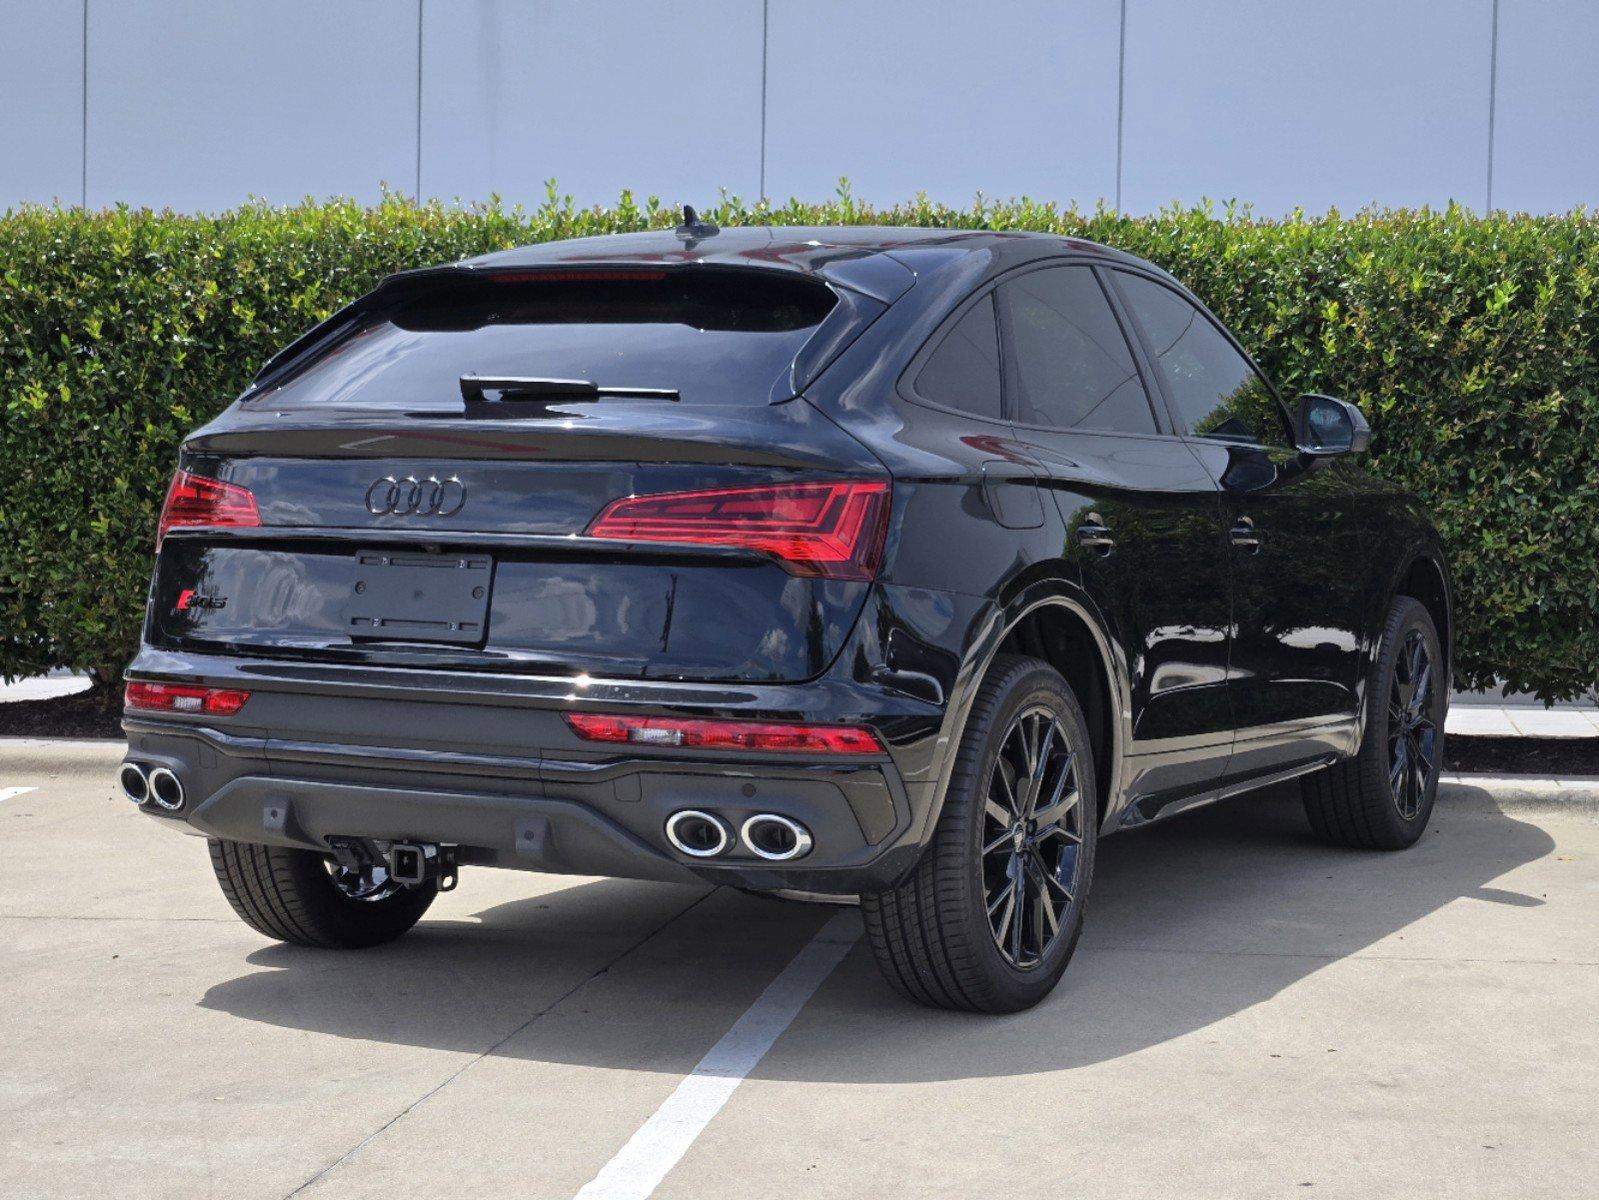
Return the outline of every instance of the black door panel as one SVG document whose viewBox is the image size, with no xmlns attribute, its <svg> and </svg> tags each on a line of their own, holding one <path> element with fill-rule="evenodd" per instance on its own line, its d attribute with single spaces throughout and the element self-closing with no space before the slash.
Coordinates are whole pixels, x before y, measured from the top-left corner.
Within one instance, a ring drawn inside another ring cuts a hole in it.
<svg viewBox="0 0 1599 1200">
<path fill-rule="evenodd" d="M 1175 424 L 1219 486 L 1232 598 L 1232 632 L 1228 671 L 1232 716 L 1239 734 L 1229 775 L 1256 774 L 1326 753 L 1315 731 L 1343 725 L 1333 736 L 1342 738 L 1357 715 L 1370 564 L 1384 561 L 1359 518 L 1360 504 L 1354 474 L 1314 462 L 1294 448 L 1290 425 L 1275 394 L 1249 358 L 1209 315 L 1165 283 L 1140 275 L 1113 271 L 1119 294 L 1135 320 Z"/>
<path fill-rule="evenodd" d="M 1131 754 L 1177 754 L 1185 759 L 1194 751 L 1228 744 L 1233 726 L 1227 698 L 1229 604 L 1226 549 L 1222 540 L 1221 511 L 1214 482 L 1181 440 L 1077 433 L 1050 436 L 1026 430 L 1024 446 L 1047 467 L 1055 500 L 1071 540 L 1065 556 L 1077 568 L 1084 589 L 1099 606 L 1128 657 L 1133 720 Z M 1225 749 L 1207 767 L 1185 762 L 1179 773 L 1186 779 L 1220 773 Z"/>
<path fill-rule="evenodd" d="M 1223 517 L 1230 530 L 1247 527 L 1248 539 L 1231 539 L 1234 627 L 1230 682 L 1239 734 L 1231 774 L 1318 753 L 1314 744 L 1294 746 L 1294 734 L 1313 743 L 1317 727 L 1352 723 L 1358 715 L 1372 604 L 1390 557 L 1386 551 L 1387 533 L 1367 518 L 1369 482 L 1349 464 L 1308 462 L 1291 450 L 1197 441 L 1192 446 L 1221 480 Z M 1334 734 L 1341 746 L 1346 734 Z"/>
<path fill-rule="evenodd" d="M 1019 445 L 1043 466 L 1065 533 L 1064 554 L 1127 660 L 1131 707 L 1130 775 L 1134 794 L 1199 787 L 1221 775 L 1230 746 L 1232 723 L 1227 700 L 1228 579 L 1216 482 L 1179 438 L 1162 435 L 1135 355 L 1096 273 L 1086 265 L 1063 265 L 1027 272 L 1002 282 L 997 291 L 1007 384 Z"/>
</svg>

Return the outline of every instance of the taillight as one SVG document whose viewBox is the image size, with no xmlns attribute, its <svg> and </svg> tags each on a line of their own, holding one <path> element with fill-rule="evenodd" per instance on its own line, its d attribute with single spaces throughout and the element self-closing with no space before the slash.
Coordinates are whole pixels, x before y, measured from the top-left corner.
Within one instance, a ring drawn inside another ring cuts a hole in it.
<svg viewBox="0 0 1599 1200">
<path fill-rule="evenodd" d="M 180 469 L 174 474 L 167 493 L 159 521 L 157 540 L 157 549 L 170 529 L 181 527 L 220 527 L 231 526 L 256 527 L 261 525 L 255 499 L 246 488 L 200 476 Z"/>
<path fill-rule="evenodd" d="M 784 724 L 755 721 L 686 720 L 663 717 L 567 713 L 563 718 L 578 736 L 589 741 L 671 747 L 838 754 L 879 754 L 884 749 L 874 732 L 864 727 L 810 724 Z"/>
<path fill-rule="evenodd" d="M 220 715 L 233 715 L 243 707 L 250 695 L 248 691 L 189 685 L 137 682 L 128 682 L 125 689 L 125 707 L 132 709 L 152 710 Z"/>
<path fill-rule="evenodd" d="M 662 542 L 742 547 L 770 554 L 795 574 L 852 580 L 871 580 L 879 566 L 888 522 L 889 484 L 878 480 L 783 484 L 636 496 L 615 500 L 597 516 L 587 531 L 589 537 L 638 542 Z"/>
</svg>

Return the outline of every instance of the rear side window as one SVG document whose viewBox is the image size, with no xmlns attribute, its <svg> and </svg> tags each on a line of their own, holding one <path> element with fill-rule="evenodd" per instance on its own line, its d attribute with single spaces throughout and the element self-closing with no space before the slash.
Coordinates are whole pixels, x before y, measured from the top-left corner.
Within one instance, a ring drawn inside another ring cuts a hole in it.
<svg viewBox="0 0 1599 1200">
<path fill-rule="evenodd" d="M 1291 444 L 1281 410 L 1273 394 L 1248 360 L 1198 307 L 1172 289 L 1141 276 L 1118 271 L 1117 280 L 1131 312 L 1149 342 L 1155 365 L 1170 393 L 1184 433 L 1285 447 Z"/>
<path fill-rule="evenodd" d="M 765 404 L 799 352 L 835 305 L 834 293 L 818 281 L 775 272 L 704 267 L 678 270 L 550 271 L 497 272 L 401 282 L 370 311 L 311 345 L 256 394 L 276 407 L 334 407 L 358 409 L 444 411 L 460 409 L 462 375 L 589 381 L 604 388 L 674 389 L 684 404 Z"/>
<path fill-rule="evenodd" d="M 999 291 L 1007 310 L 1015 367 L 1016 420 L 1020 424 L 1053 428 L 1150 434 L 1158 432 L 1153 413 L 1124 334 L 1093 271 L 1085 266 L 1063 266 L 1031 271 L 1000 285 Z"/>
<path fill-rule="evenodd" d="M 993 297 L 990 293 L 972 306 L 946 335 L 926 361 L 915 380 L 915 390 L 920 396 L 938 405 L 988 419 L 999 420 L 1002 415 L 1002 393 L 997 329 Z"/>
</svg>

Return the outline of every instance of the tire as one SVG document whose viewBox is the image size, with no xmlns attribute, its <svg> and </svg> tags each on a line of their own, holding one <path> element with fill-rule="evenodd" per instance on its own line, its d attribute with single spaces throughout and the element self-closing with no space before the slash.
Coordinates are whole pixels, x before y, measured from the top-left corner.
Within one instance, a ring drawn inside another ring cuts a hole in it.
<svg viewBox="0 0 1599 1200">
<path fill-rule="evenodd" d="M 973 703 L 959 747 L 944 806 L 930 844 L 908 878 L 896 888 L 861 896 L 864 924 L 879 967 L 890 984 L 907 998 L 932 1007 L 995 1013 L 1015 1012 L 1035 1005 L 1054 988 L 1076 948 L 1093 871 L 1098 810 L 1092 749 L 1080 704 L 1062 676 L 1036 658 L 1006 655 L 996 658 Z M 1003 825 L 989 806 L 991 784 L 1001 797 L 1010 778 L 1004 767 L 1023 762 L 1027 733 L 1016 733 L 1031 727 L 1034 744 L 1045 743 L 1043 783 L 1031 789 L 1040 814 L 1064 810 L 1058 830 L 1042 830 L 1019 853 L 1012 838 L 1018 811 L 1027 812 L 1027 788 L 1017 793 L 1018 805 L 994 804 L 1007 815 Z M 1006 917 L 1005 890 L 1015 893 L 1017 874 L 1052 899 L 1048 915 L 1031 904 L 1011 905 L 1009 919 L 1023 924 L 998 926 Z M 1027 863 L 1069 880 L 1069 887 L 1054 887 Z M 1056 723 L 1048 733 L 1038 732 L 1047 719 Z M 998 896 L 992 924 L 989 902 Z M 1018 931 L 1026 945 L 1016 954 Z M 1048 808 L 1050 794 L 1064 797 Z"/>
<path fill-rule="evenodd" d="M 239 917 L 259 933 L 276 940 L 302 946 L 337 949 L 367 948 L 389 942 L 407 932 L 430 906 L 437 892 L 433 882 L 416 888 L 390 884 L 366 898 L 352 898 L 336 886 L 326 857 L 308 850 L 212 839 L 209 843 L 212 866 L 225 897 Z"/>
<path fill-rule="evenodd" d="M 1314 832 L 1327 842 L 1352 848 L 1398 850 L 1413 846 L 1424 832 L 1433 809 L 1443 757 L 1448 675 L 1436 628 L 1426 608 L 1412 597 L 1398 596 L 1392 603 L 1368 689 L 1365 734 L 1357 755 L 1303 778 L 1301 787 L 1304 809 Z M 1424 697 L 1415 686 L 1413 651 L 1419 644 L 1429 670 Z M 1401 755 L 1408 761 L 1398 768 L 1398 784 L 1390 780 Z"/>
</svg>

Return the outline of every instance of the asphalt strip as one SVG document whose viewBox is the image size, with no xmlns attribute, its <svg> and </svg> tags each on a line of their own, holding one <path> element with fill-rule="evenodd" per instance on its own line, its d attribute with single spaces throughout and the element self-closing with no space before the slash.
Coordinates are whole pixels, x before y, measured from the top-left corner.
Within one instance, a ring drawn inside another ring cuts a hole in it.
<svg viewBox="0 0 1599 1200">
<path fill-rule="evenodd" d="M 852 909 L 837 913 L 823 926 L 612 1159 L 577 1194 L 577 1200 L 642 1200 L 649 1197 L 794 1019 L 811 996 L 861 937 L 860 915 Z"/>
</svg>

